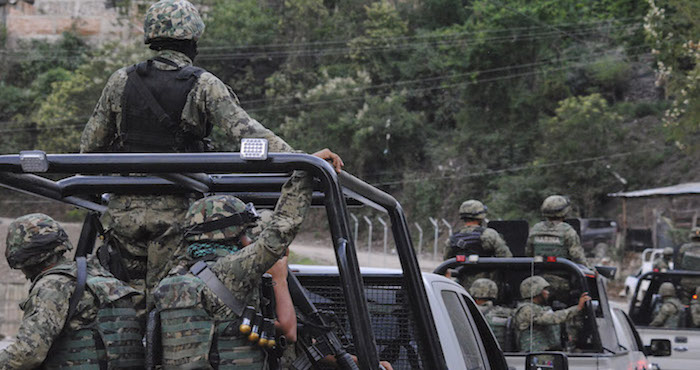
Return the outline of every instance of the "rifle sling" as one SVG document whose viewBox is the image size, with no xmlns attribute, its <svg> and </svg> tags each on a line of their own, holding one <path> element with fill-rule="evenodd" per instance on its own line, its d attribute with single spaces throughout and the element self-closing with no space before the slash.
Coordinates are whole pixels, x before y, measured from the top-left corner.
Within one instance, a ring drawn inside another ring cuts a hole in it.
<svg viewBox="0 0 700 370">
<path fill-rule="evenodd" d="M 199 261 L 190 268 L 190 272 L 199 277 L 218 298 L 231 309 L 233 313 L 240 317 L 243 315 L 245 306 L 237 299 L 234 296 L 231 292 L 218 278 L 208 266 L 206 262 L 202 261 Z"/>
</svg>

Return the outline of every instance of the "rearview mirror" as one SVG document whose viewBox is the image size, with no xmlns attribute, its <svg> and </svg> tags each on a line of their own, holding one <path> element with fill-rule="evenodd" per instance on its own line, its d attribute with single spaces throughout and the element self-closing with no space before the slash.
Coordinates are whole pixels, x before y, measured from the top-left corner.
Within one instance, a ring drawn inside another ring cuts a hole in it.
<svg viewBox="0 0 700 370">
<path fill-rule="evenodd" d="M 617 271 L 617 267 L 611 266 L 595 266 L 595 270 L 601 275 L 605 277 L 610 280 L 614 280 Z"/>
<path fill-rule="evenodd" d="M 649 356 L 664 357 L 671 356 L 672 352 L 672 345 L 670 339 L 652 339 L 650 345 L 644 347 L 644 353 Z"/>
<path fill-rule="evenodd" d="M 568 357 L 563 352 L 537 352 L 527 354 L 526 357 L 525 369 L 528 370 L 568 370 Z"/>
</svg>

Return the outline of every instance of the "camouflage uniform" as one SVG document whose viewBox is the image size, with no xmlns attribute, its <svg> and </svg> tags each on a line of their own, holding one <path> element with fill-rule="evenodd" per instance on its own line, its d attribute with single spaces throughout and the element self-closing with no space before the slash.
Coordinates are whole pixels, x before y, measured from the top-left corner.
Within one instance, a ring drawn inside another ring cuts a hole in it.
<svg viewBox="0 0 700 370">
<path fill-rule="evenodd" d="M 257 346 L 252 347 L 246 338 L 238 333 L 238 325 L 240 318 L 235 314 L 206 286 L 202 280 L 187 272 L 186 263 L 174 268 L 154 291 L 156 305 L 160 311 L 163 328 L 163 344 L 164 364 L 169 368 L 185 368 L 190 365 L 208 369 L 210 363 L 209 353 L 215 343 L 219 343 L 217 348 L 220 360 L 219 367 L 247 365 L 251 368 L 264 368 L 264 354 Z M 208 264 L 218 278 L 239 301 L 257 308 L 261 275 L 270 268 L 282 256 L 294 237 L 310 205 L 312 185 L 310 176 L 298 170 L 285 185 L 271 220 L 253 243 L 231 254 L 223 253 L 217 248 L 218 258 Z M 197 350 L 193 349 L 193 343 L 183 344 L 178 340 L 183 334 L 176 332 L 167 332 L 167 327 L 187 326 L 191 322 L 174 322 L 169 325 L 168 320 L 173 320 L 168 312 L 176 312 L 180 310 L 197 310 L 202 321 L 216 322 L 216 328 L 205 329 Z M 223 234 L 218 239 L 224 244 L 240 231 L 234 231 L 227 235 Z M 207 208 L 195 213 L 196 217 L 207 212 Z M 226 342 L 227 349 L 221 346 L 222 341 Z M 201 201 L 192 206 L 190 213 Z"/>
<path fill-rule="evenodd" d="M 173 256 L 178 245 L 180 232 L 177 228 L 189 206 L 189 198 L 181 196 L 145 196 L 114 196 L 102 220 L 104 227 L 117 242 L 127 269 L 130 270 L 130 285 L 147 293 L 173 268 Z M 182 133 L 193 137 L 202 138 L 207 136 L 212 125 L 219 125 L 227 135 L 230 141 L 236 143 L 243 137 L 268 138 L 270 152 L 288 152 L 292 150 L 289 145 L 247 114 L 242 108 L 233 90 L 211 73 L 202 72 L 187 95 L 178 126 Z M 108 81 L 92 115 L 82 133 L 81 153 L 119 151 L 118 144 L 124 139 L 119 137 L 122 130 L 123 99 L 128 77 L 126 67 L 115 72 Z M 194 5 L 182 0 L 163 0 L 149 7 L 144 25 L 145 42 L 149 43 L 157 39 L 198 40 L 204 29 L 204 25 Z M 160 70 L 175 70 L 193 65 L 192 60 L 183 53 L 170 50 L 162 50 L 157 53 L 157 57 L 170 61 L 178 67 L 154 59 L 152 66 Z"/>
<path fill-rule="evenodd" d="M 678 328 L 680 323 L 680 318 L 683 311 L 683 304 L 675 295 L 675 289 L 672 283 L 666 282 L 661 285 L 659 292 L 663 299 L 663 303 L 659 311 L 652 321 L 648 326 L 671 328 Z"/>
<path fill-rule="evenodd" d="M 574 262 L 587 266 L 588 264 L 586 260 L 584 251 L 581 245 L 579 237 L 573 227 L 566 223 L 561 221 L 543 221 L 534 225 L 529 234 L 526 247 L 526 255 L 531 256 L 537 256 L 535 252 L 540 244 L 559 245 L 553 253 L 549 255 L 566 258 Z"/>
<path fill-rule="evenodd" d="M 690 241 L 682 245 L 679 250 L 678 263 L 677 269 L 681 270 L 700 271 L 700 227 L 694 227 L 689 234 Z M 696 287 L 700 286 L 700 278 L 690 277 L 682 277 L 680 283 L 683 289 L 679 292 L 683 302 L 688 303 Z"/>
<path fill-rule="evenodd" d="M 655 271 L 664 272 L 670 269 L 670 262 L 671 262 L 670 258 L 669 258 L 665 256 L 660 256 L 655 259 L 653 264 L 653 268 Z"/>
<path fill-rule="evenodd" d="M 139 293 L 113 277 L 95 260 L 88 260 L 86 289 L 76 307 L 74 314 L 69 318 L 69 299 L 76 290 L 77 263 L 65 260 L 61 255 L 72 247 L 61 227 L 46 215 L 32 214 L 17 219 L 9 228 L 6 255 L 12 268 L 40 267 L 36 271 L 45 270 L 36 276 L 31 276 L 32 282 L 28 298 L 20 304 L 24 314 L 15 342 L 0 352 L 0 369 L 51 368 L 83 368 L 91 358 L 96 369 L 100 362 L 105 366 L 127 368 L 143 368 L 142 334 L 136 320 L 131 298 Z M 22 248 L 30 253 L 14 258 Z M 52 257 L 58 259 L 54 266 L 50 267 Z M 105 322 L 116 326 L 112 328 L 103 326 Z"/>
<path fill-rule="evenodd" d="M 512 253 L 498 232 L 491 228 L 484 228 L 480 238 L 485 254 L 482 256 L 508 257 L 512 257 Z M 445 246 L 444 259 L 452 258 L 459 254 L 460 250 L 451 244 L 450 239 L 445 240 Z M 471 233 L 482 226 L 477 225 L 467 226 L 460 229 L 457 233 Z"/>
<path fill-rule="evenodd" d="M 562 310 L 554 311 L 548 306 L 540 305 L 528 300 L 539 295 L 550 286 L 549 282 L 539 276 L 533 276 L 524 280 L 520 286 L 521 297 L 526 301 L 521 302 L 516 309 L 513 318 L 517 333 L 519 349 L 520 351 L 531 352 L 554 350 L 561 350 L 560 324 L 570 322 L 579 316 L 578 306 L 573 306 Z"/>
</svg>

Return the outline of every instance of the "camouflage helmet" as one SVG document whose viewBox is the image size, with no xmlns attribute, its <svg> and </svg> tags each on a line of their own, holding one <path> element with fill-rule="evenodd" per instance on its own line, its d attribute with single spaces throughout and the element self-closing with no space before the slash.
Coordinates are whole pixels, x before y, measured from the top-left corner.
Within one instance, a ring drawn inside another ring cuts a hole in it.
<svg viewBox="0 0 700 370">
<path fill-rule="evenodd" d="M 700 239 L 700 227 L 696 227 L 698 226 L 692 228 L 689 234 L 689 238 L 692 239 Z"/>
<path fill-rule="evenodd" d="M 185 239 L 192 242 L 199 241 L 222 241 L 234 239 L 249 228 L 255 226 L 259 217 L 252 203 L 246 204 L 236 197 L 229 195 L 218 195 L 211 196 L 198 200 L 191 205 L 186 214 L 185 219 L 185 231 L 184 235 Z"/>
<path fill-rule="evenodd" d="M 185 0 L 161 0 L 150 6 L 146 13 L 144 24 L 144 42 L 148 44 L 155 40 L 160 39 L 193 40 L 197 41 L 201 36 L 205 28 L 205 26 L 199 13 L 192 3 Z"/>
<path fill-rule="evenodd" d="M 471 296 L 476 299 L 495 299 L 498 294 L 498 288 L 495 282 L 487 278 L 479 278 L 473 282 L 469 290 Z"/>
<path fill-rule="evenodd" d="M 480 219 L 485 219 L 487 211 L 487 207 L 480 201 L 471 199 L 466 201 L 462 203 L 459 209 L 459 214 L 461 218 Z"/>
<path fill-rule="evenodd" d="M 54 220 L 45 214 L 36 213 L 26 215 L 16 219 L 9 225 L 7 234 L 5 255 L 9 265 L 14 269 L 21 269 L 28 266 L 36 266 L 48 260 L 55 255 L 61 255 L 65 252 L 73 248 L 64 229 Z"/>
<path fill-rule="evenodd" d="M 663 255 L 666 256 L 671 256 L 675 253 L 674 252 L 673 248 L 669 247 L 665 247 L 663 250 Z"/>
<path fill-rule="evenodd" d="M 521 282 L 520 287 L 520 292 L 523 299 L 531 298 L 540 295 L 543 290 L 551 285 L 543 278 L 539 276 L 531 276 Z"/>
<path fill-rule="evenodd" d="M 662 297 L 675 296 L 676 293 L 674 285 L 670 282 L 665 282 L 659 287 L 658 294 Z"/>
<path fill-rule="evenodd" d="M 548 217 L 565 217 L 568 213 L 570 209 L 570 204 L 569 200 L 565 197 L 560 195 L 551 195 L 544 200 L 541 207 L 541 211 L 543 216 Z"/>
</svg>

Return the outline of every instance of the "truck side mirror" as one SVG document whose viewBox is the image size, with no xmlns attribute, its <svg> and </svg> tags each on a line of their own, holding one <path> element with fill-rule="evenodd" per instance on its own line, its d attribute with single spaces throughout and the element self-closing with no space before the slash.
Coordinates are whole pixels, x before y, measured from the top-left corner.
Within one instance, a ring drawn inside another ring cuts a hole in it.
<svg viewBox="0 0 700 370">
<path fill-rule="evenodd" d="M 561 352 L 536 352 L 534 353 L 530 353 L 526 355 L 525 368 L 527 370 L 568 370 L 568 359 L 567 355 Z"/>
<path fill-rule="evenodd" d="M 644 353 L 649 356 L 666 357 L 671 356 L 672 352 L 672 345 L 670 339 L 652 339 L 650 345 L 644 347 Z"/>
<path fill-rule="evenodd" d="M 617 267 L 609 266 L 595 266 L 595 270 L 601 275 L 605 277 L 610 280 L 614 280 L 617 271 Z"/>
</svg>

